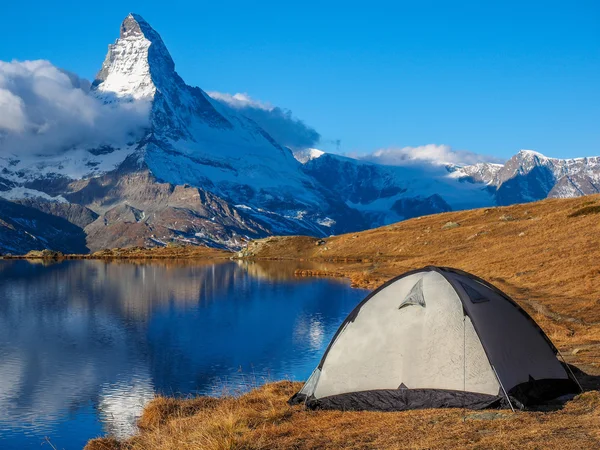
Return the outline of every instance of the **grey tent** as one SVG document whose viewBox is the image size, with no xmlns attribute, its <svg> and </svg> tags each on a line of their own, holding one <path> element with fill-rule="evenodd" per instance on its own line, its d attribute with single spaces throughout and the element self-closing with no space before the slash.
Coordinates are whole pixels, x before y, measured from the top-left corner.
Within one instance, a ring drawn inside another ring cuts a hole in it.
<svg viewBox="0 0 600 450">
<path fill-rule="evenodd" d="M 325 352 L 319 364 L 301 390 L 289 400 L 291 404 L 304 403 L 310 408 L 325 409 L 393 411 L 421 408 L 462 407 L 474 409 L 505 406 L 524 408 L 566 395 L 580 392 L 580 388 L 569 367 L 558 360 L 555 346 L 530 316 L 503 292 L 481 279 L 456 269 L 430 266 L 406 273 L 388 282 L 365 298 L 343 322 Z"/>
</svg>

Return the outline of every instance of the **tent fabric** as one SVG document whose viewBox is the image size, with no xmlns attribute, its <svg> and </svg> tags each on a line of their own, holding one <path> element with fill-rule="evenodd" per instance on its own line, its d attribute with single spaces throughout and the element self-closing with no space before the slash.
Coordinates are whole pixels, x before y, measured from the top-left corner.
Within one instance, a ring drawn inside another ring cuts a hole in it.
<svg viewBox="0 0 600 450">
<path fill-rule="evenodd" d="M 501 405 L 503 397 L 462 391 L 434 389 L 399 389 L 397 390 L 378 390 L 355 392 L 316 399 L 310 402 L 310 408 L 315 409 L 358 411 L 397 411 L 432 408 L 465 408 L 479 410 Z"/>
<path fill-rule="evenodd" d="M 334 409 L 399 410 L 432 407 L 466 407 L 477 409 L 507 403 L 506 394 L 518 405 L 529 405 L 579 391 L 579 387 L 556 357 L 556 349 L 532 318 L 513 301 L 495 287 L 470 274 L 454 269 L 430 266 L 398 276 L 372 293 L 356 307 L 341 325 L 312 376 L 291 402 L 305 402 L 308 407 Z"/>
</svg>

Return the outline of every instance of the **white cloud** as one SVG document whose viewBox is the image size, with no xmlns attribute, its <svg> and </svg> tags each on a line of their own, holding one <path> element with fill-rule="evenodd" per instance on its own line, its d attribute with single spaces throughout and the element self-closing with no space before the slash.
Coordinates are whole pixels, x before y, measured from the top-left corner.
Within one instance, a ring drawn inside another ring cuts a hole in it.
<svg viewBox="0 0 600 450">
<path fill-rule="evenodd" d="M 492 156 L 474 153 L 469 151 L 455 150 L 447 145 L 428 144 L 423 146 L 380 149 L 368 154 L 354 157 L 372 162 L 386 165 L 403 166 L 421 162 L 425 162 L 442 165 L 447 164 L 468 165 L 483 162 L 489 162 L 498 163 L 503 161 Z"/>
<path fill-rule="evenodd" d="M 0 145 L 0 155 L 13 154 L 17 156 L 25 154 L 54 154 L 64 152 L 82 143 L 91 145 L 122 143 L 147 125 L 149 116 L 149 107 L 147 103 L 134 102 L 115 105 L 105 105 L 89 93 L 89 82 L 56 67 L 46 60 L 0 62 Z"/>
<path fill-rule="evenodd" d="M 26 121 L 26 117 L 24 111 L 24 105 L 22 99 L 6 89 L 0 88 L 0 110 L 2 113 L 0 116 L 0 130 L 11 131 L 23 131 Z"/>
<path fill-rule="evenodd" d="M 290 110 L 274 106 L 268 103 L 261 102 L 251 98 L 248 94 L 240 93 L 232 94 L 216 92 L 207 92 L 212 98 L 230 107 L 239 111 L 254 121 L 272 136 L 277 142 L 294 150 L 314 147 L 320 141 L 320 135 L 317 131 L 300 120 L 294 117 Z"/>
<path fill-rule="evenodd" d="M 223 93 L 215 91 L 211 91 L 207 94 L 212 98 L 228 105 L 236 109 L 250 108 L 261 109 L 267 111 L 274 109 L 274 106 L 269 103 L 265 103 L 252 99 L 247 93 L 237 93 L 232 95 L 228 93 Z"/>
</svg>

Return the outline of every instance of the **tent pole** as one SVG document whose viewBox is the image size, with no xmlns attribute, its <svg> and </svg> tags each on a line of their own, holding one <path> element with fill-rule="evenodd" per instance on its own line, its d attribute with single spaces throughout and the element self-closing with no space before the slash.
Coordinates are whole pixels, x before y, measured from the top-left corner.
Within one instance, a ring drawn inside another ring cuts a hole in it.
<svg viewBox="0 0 600 450">
<path fill-rule="evenodd" d="M 569 365 L 566 361 L 564 357 L 558 348 L 556 348 L 557 351 L 560 357 L 570 373 L 574 380 L 577 384 L 580 389 L 581 392 L 585 392 L 584 391 L 581 385 Z"/>
<path fill-rule="evenodd" d="M 492 368 L 500 385 L 503 392 L 507 400 L 512 411 L 513 412 L 515 412 L 515 410 L 505 389 L 500 379 L 494 366 L 492 364 L 491 366 Z"/>
<path fill-rule="evenodd" d="M 463 305 L 463 422 L 467 421 L 466 420 L 466 409 L 464 393 L 466 392 L 466 312 Z"/>
</svg>

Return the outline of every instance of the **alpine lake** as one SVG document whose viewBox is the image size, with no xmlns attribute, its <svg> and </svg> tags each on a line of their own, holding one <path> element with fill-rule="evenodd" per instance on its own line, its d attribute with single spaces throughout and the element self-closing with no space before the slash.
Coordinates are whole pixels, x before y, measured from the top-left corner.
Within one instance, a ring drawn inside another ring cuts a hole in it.
<svg viewBox="0 0 600 450">
<path fill-rule="evenodd" d="M 294 273 L 301 263 L 228 261 L 220 263 L 182 260 L 122 261 L 74 260 L 55 262 L 4 260 L 0 262 L 0 448 L 5 450 L 34 448 L 81 449 L 90 438 L 107 435 L 123 438 L 135 433 L 137 420 L 145 404 L 157 394 L 176 396 L 215 395 L 238 395 L 264 383 L 285 379 L 304 380 L 310 375 L 341 322 L 366 294 L 365 290 L 351 288 L 347 279 L 296 277 Z"/>
</svg>

